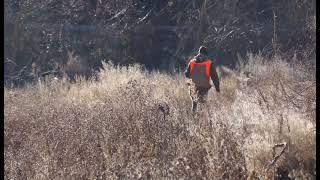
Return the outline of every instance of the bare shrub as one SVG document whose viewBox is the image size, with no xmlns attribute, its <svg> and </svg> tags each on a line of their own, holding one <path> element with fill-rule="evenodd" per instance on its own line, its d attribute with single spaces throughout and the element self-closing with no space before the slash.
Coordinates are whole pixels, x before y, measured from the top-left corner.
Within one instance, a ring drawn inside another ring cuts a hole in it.
<svg viewBox="0 0 320 180">
<path fill-rule="evenodd" d="M 63 65 L 60 65 L 60 68 L 64 75 L 64 76 L 68 77 L 71 81 L 76 81 L 74 80 L 78 77 L 76 76 L 82 76 L 88 78 L 94 74 L 88 65 L 87 60 L 84 59 L 77 55 L 76 56 L 74 51 L 67 51 L 68 56 L 67 63 Z"/>
<path fill-rule="evenodd" d="M 290 172 L 292 176 L 304 175 L 305 176 L 315 176 L 315 138 L 313 117 L 307 107 L 315 97 L 312 80 L 298 71 L 281 60 L 270 63 L 243 64 L 240 74 L 234 73 L 230 76 L 226 76 L 221 85 L 221 93 L 217 94 L 214 90 L 209 91 L 209 100 L 194 117 L 190 111 L 191 104 L 183 74 L 170 75 L 157 72 L 147 72 L 139 65 L 121 67 L 110 64 L 104 64 L 97 82 L 84 79 L 80 77 L 72 84 L 67 81 L 46 81 L 40 85 L 34 85 L 19 89 L 5 89 L 4 125 L 5 179 L 19 179 L 23 178 L 38 179 L 111 179 L 118 178 L 129 179 L 150 178 L 159 179 L 163 178 L 180 179 L 245 179 L 250 174 L 260 178 L 271 173 L 265 172 L 272 159 L 273 144 L 286 142 L 289 146 L 272 167 Z M 250 86 L 240 87 L 241 77 L 244 71 L 252 71 L 252 82 Z M 301 96 L 293 95 L 297 90 Z M 252 56 L 255 59 L 261 58 Z"/>
<path fill-rule="evenodd" d="M 314 175 L 315 167 L 315 143 L 314 139 L 315 117 L 315 82 L 313 76 L 313 71 L 309 71 L 300 64 L 289 64 L 277 57 L 272 61 L 267 61 L 261 58 L 250 55 L 247 63 L 242 69 L 244 71 L 250 71 L 253 75 L 253 81 L 251 86 L 241 92 L 247 94 L 243 96 L 253 106 L 259 105 L 257 108 L 251 108 L 251 110 L 256 109 L 255 114 L 249 115 L 251 120 L 256 116 L 263 118 L 259 121 L 267 121 L 264 127 L 264 131 L 269 131 L 268 135 L 262 132 L 263 137 L 251 137 L 258 141 L 266 143 L 261 149 L 267 149 L 269 155 L 265 156 L 266 153 L 259 153 L 259 158 L 264 158 L 259 162 L 264 162 L 271 157 L 270 148 L 275 144 L 284 142 L 288 143 L 288 148 L 275 166 L 278 171 L 283 173 L 287 173 L 291 172 L 297 168 L 299 169 L 306 159 L 311 165 L 307 168 L 301 168 L 310 170 L 303 174 Z M 302 146 L 309 146 L 308 153 L 300 148 Z M 252 148 L 258 150 L 257 146 L 253 142 Z M 299 139 L 303 139 L 307 141 L 298 143 Z M 299 158 L 302 153 L 304 158 Z M 258 165 L 265 168 L 265 165 Z M 252 165 L 257 166 L 257 164 Z"/>
</svg>

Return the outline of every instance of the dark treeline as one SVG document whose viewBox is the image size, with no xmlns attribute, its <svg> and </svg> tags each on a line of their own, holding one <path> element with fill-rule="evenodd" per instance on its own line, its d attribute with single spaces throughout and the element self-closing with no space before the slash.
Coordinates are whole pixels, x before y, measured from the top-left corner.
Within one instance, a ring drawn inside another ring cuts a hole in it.
<svg viewBox="0 0 320 180">
<path fill-rule="evenodd" d="M 260 53 L 265 56 L 270 56 L 276 52 L 290 60 L 295 55 L 299 60 L 315 60 L 315 24 L 316 0 L 227 0 L 223 1 L 213 0 L 92 0 L 4 0 L 5 15 L 4 20 L 4 68 L 5 82 L 31 79 L 36 76 L 54 73 L 60 74 L 64 72 L 68 74 L 87 74 L 98 69 L 102 61 L 111 61 L 116 64 L 123 64 L 140 63 L 151 69 L 155 68 L 170 71 L 186 68 L 186 62 L 195 52 L 200 45 L 207 45 L 211 58 L 216 59 L 217 63 L 234 67 L 237 63 L 239 55 L 244 57 L 247 52 Z"/>
</svg>

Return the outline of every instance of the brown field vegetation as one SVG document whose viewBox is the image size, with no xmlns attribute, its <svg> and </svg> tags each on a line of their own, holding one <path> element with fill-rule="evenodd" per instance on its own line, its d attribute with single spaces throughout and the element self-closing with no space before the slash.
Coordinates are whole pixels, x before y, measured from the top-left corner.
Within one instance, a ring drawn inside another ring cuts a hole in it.
<svg viewBox="0 0 320 180">
<path fill-rule="evenodd" d="M 266 61 L 262 57 L 251 55 L 246 62 L 236 71 L 232 71 L 221 80 L 221 93 L 216 93 L 213 87 L 210 92 L 208 103 L 200 107 L 201 111 L 195 117 L 190 113 L 191 104 L 185 79 L 182 74 L 170 75 L 158 72 L 147 72 L 137 65 L 121 67 L 106 63 L 99 76 L 99 81 L 90 81 L 80 77 L 72 84 L 65 80 L 55 80 L 48 78 L 43 82 L 18 89 L 5 88 L 4 97 L 4 135 L 5 179 L 151 179 L 261 179 L 284 176 L 297 177 L 304 179 L 314 179 L 316 174 L 315 107 L 315 73 L 298 64 L 291 65 L 278 58 Z"/>
</svg>

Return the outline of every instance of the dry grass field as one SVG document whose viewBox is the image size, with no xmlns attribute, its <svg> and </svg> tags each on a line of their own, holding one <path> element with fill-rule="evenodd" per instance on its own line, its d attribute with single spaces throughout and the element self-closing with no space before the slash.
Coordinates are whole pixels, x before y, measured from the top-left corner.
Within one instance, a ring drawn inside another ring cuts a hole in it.
<svg viewBox="0 0 320 180">
<path fill-rule="evenodd" d="M 259 56 L 250 55 L 246 64 L 241 65 L 238 70 L 225 72 L 226 68 L 218 68 L 221 79 L 221 93 L 216 93 L 213 87 L 210 91 L 207 103 L 200 106 L 201 110 L 194 116 L 190 113 L 191 105 L 186 80 L 182 74 L 171 75 L 160 72 L 146 72 L 139 66 L 120 67 L 105 63 L 97 81 L 86 80 L 80 77 L 73 84 L 65 80 L 54 80 L 50 77 L 40 83 L 17 89 L 4 88 L 4 143 L 5 179 L 233 179 L 237 180 L 248 179 L 283 179 L 287 176 L 298 179 L 315 179 L 316 172 L 315 105 L 315 73 L 298 64 L 291 65 L 278 58 L 266 61 Z"/>
</svg>

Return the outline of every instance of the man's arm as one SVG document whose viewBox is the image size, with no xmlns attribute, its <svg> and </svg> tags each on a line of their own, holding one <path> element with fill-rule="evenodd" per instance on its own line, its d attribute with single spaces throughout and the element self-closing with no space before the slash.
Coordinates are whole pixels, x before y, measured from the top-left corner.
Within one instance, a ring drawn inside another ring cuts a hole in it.
<svg viewBox="0 0 320 180">
<path fill-rule="evenodd" d="M 192 61 L 190 61 L 187 68 L 184 73 L 186 78 L 190 78 L 191 77 L 190 70 L 190 62 Z"/>
<path fill-rule="evenodd" d="M 211 76 L 210 74 L 213 83 L 217 92 L 220 92 L 220 87 L 219 78 L 214 64 L 212 62 L 211 67 Z"/>
</svg>

